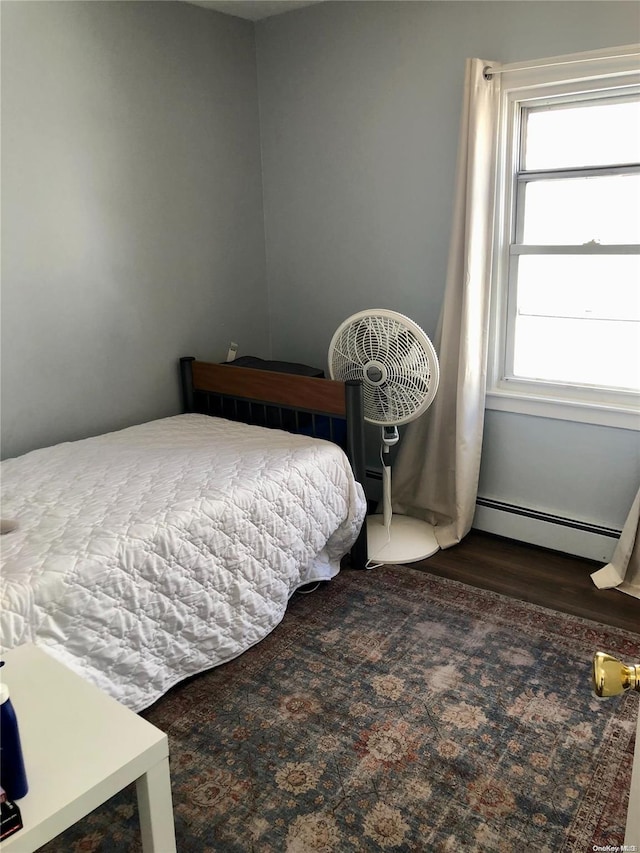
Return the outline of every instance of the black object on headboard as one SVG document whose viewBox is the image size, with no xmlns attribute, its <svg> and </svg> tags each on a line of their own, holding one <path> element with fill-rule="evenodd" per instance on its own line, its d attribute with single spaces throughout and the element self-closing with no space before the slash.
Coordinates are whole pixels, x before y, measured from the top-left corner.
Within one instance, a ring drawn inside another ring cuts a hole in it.
<svg viewBox="0 0 640 853">
<path fill-rule="evenodd" d="M 309 435 L 338 443 L 347 454 L 356 480 L 365 485 L 365 449 L 362 383 L 354 380 L 341 383 L 325 379 L 231 366 L 227 364 L 210 364 L 196 361 L 194 357 L 181 357 L 180 370 L 183 411 L 207 414 L 256 425 Z M 367 562 L 366 521 L 350 553 L 353 567 L 364 568 Z"/>
<path fill-rule="evenodd" d="M 240 367 L 246 367 L 274 372 L 279 372 L 318 378 L 324 378 L 325 375 L 322 369 L 295 362 L 268 360 L 252 356 L 240 356 L 231 361 L 223 362 L 229 366 Z"/>
</svg>

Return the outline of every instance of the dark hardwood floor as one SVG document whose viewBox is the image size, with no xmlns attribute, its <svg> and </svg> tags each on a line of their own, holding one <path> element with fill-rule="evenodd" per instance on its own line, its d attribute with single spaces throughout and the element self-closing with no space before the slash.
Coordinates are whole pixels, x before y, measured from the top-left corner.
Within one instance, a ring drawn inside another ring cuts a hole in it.
<svg viewBox="0 0 640 853">
<path fill-rule="evenodd" d="M 615 590 L 598 590 L 589 576 L 602 564 L 472 530 L 461 543 L 449 549 L 442 550 L 426 560 L 410 565 L 415 568 L 546 607 L 628 630 L 640 634 L 640 600 Z"/>
</svg>

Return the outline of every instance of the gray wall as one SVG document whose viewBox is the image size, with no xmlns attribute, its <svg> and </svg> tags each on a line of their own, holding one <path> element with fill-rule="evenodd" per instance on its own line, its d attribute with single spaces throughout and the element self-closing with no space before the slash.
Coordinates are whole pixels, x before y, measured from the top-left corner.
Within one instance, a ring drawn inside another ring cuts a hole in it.
<svg viewBox="0 0 640 853">
<path fill-rule="evenodd" d="M 635 2 L 347 2 L 322 4 L 259 22 L 255 27 L 260 91 L 259 126 L 254 25 L 181 2 L 20 2 L 2 1 L 2 435 L 4 456 L 178 411 L 175 359 L 182 353 L 221 360 L 230 339 L 238 340 L 242 352 L 269 356 L 269 315 L 274 357 L 324 364 L 331 333 L 345 316 L 364 307 L 390 306 L 411 315 L 433 334 L 441 304 L 447 257 L 464 60 L 468 55 L 511 62 L 639 40 L 640 5 Z M 638 433 L 491 411 L 487 415 L 480 489 L 485 496 L 614 527 L 621 526 L 639 478 Z"/>
<path fill-rule="evenodd" d="M 210 359 L 223 359 L 230 339 L 238 341 L 243 350 L 269 355 L 254 24 L 181 3 L 161 2 L 13 2 L 2 1 L 2 430 L 3 456 L 177 412 L 179 407 L 176 360 L 187 353 Z"/>
<path fill-rule="evenodd" d="M 640 4 L 631 2 L 341 2 L 322 4 L 257 23 L 257 39 L 269 293 L 273 356 L 324 364 L 331 334 L 346 315 L 366 307 L 392 307 L 409 315 L 433 334 L 441 305 L 447 260 L 465 57 L 511 62 L 640 41 Z M 638 485 L 640 470 L 639 433 L 489 411 L 487 417 L 480 491 L 484 496 L 595 523 L 621 527 Z"/>
</svg>

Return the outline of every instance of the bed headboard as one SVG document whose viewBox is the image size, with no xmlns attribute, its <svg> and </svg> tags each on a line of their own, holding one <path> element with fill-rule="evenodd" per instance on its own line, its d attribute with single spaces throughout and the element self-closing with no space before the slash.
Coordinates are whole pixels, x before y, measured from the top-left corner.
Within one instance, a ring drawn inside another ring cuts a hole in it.
<svg viewBox="0 0 640 853">
<path fill-rule="evenodd" d="M 356 380 L 344 382 L 228 365 L 197 361 L 194 357 L 181 357 L 180 370 L 183 411 L 201 413 L 265 427 L 282 429 L 332 441 L 340 445 L 348 456 L 356 479 L 364 486 L 365 478 L 365 455 L 362 383 Z M 352 565 L 362 568 L 367 561 L 366 523 L 351 553 Z"/>
</svg>

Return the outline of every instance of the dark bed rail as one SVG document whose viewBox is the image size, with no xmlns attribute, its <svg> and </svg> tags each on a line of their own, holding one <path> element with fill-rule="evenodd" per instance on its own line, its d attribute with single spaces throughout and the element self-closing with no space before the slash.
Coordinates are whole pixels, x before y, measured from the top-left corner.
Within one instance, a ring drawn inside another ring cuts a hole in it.
<svg viewBox="0 0 640 853">
<path fill-rule="evenodd" d="M 180 372 L 183 411 L 223 416 L 235 420 L 307 434 L 332 441 L 340 445 L 346 452 L 356 479 L 364 486 L 365 478 L 365 450 L 362 384 L 358 381 L 339 382 L 331 380 L 198 361 L 193 357 L 181 357 Z M 350 553 L 352 567 L 364 568 L 367 562 L 366 521 Z"/>
<path fill-rule="evenodd" d="M 346 451 L 355 477 L 364 489 L 366 475 L 363 390 L 361 382 L 356 380 L 348 380 L 345 385 L 346 420 L 347 428 L 347 446 Z M 350 552 L 352 568 L 365 569 L 368 562 L 367 529 L 366 516 L 357 539 Z"/>
</svg>

